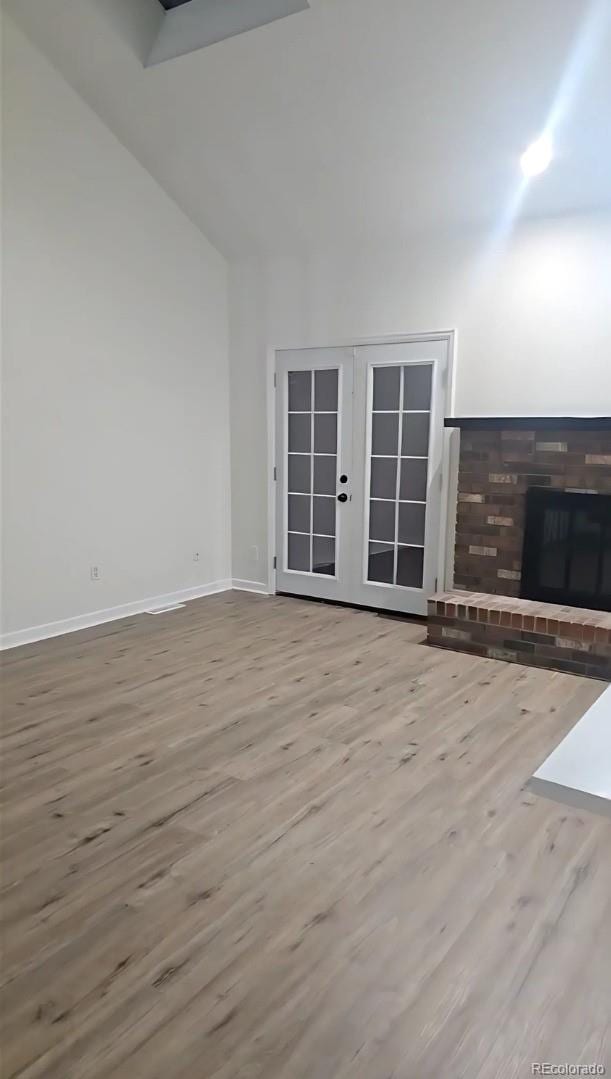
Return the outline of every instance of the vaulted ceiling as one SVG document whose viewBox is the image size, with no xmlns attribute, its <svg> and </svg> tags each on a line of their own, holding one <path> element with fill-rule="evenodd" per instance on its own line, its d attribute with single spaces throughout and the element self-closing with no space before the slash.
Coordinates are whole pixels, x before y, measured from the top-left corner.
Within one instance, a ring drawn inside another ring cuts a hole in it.
<svg viewBox="0 0 611 1079">
<path fill-rule="evenodd" d="M 277 20 L 309 9 L 309 0 L 161 0 L 167 15 L 161 21 L 158 33 L 148 57 L 147 66 L 172 59 L 226 40 L 232 37 L 272 23 Z"/>
<path fill-rule="evenodd" d="M 556 145 L 556 161 L 525 193 L 519 211 L 532 216 L 611 206 L 611 0 L 311 0 L 311 9 L 149 69 L 143 64 L 165 14 L 158 0 L 5 0 L 5 7 L 68 80 L 219 249 L 229 256 L 251 251 L 284 252 L 324 247 L 402 242 L 415 232 L 461 228 L 478 223 L 496 224 L 513 204 L 519 184 L 518 159 L 526 143 L 551 122 Z"/>
</svg>

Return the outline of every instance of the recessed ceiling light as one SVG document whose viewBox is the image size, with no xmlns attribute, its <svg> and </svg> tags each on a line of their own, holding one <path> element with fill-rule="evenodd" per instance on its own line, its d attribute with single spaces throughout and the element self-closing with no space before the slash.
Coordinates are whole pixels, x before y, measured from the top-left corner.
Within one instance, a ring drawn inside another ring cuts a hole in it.
<svg viewBox="0 0 611 1079">
<path fill-rule="evenodd" d="M 536 176 L 546 170 L 552 160 L 553 152 L 553 145 L 550 137 L 544 134 L 536 140 L 530 144 L 522 155 L 520 159 L 521 166 L 524 176 L 528 178 Z"/>
</svg>

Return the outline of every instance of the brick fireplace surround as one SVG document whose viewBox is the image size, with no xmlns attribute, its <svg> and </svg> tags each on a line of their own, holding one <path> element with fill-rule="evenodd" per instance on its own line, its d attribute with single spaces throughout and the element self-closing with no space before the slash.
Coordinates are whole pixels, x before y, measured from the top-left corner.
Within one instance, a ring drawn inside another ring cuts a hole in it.
<svg viewBox="0 0 611 1079">
<path fill-rule="evenodd" d="M 446 426 L 461 427 L 454 577 L 455 592 L 433 595 L 429 604 L 428 641 L 434 645 L 611 680 L 611 613 L 566 607 L 520 599 L 522 553 L 527 488 L 533 486 L 611 494 L 611 419 L 606 418 L 517 418 L 447 419 Z"/>
</svg>

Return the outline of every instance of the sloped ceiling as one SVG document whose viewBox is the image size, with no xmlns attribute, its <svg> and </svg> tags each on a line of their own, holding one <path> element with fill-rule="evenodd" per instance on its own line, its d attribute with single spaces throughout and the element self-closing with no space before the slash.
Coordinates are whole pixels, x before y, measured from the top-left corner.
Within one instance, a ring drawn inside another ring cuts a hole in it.
<svg viewBox="0 0 611 1079">
<path fill-rule="evenodd" d="M 161 0 L 167 13 L 161 24 L 157 38 L 148 57 L 147 66 L 167 61 L 228 39 L 233 36 L 270 24 L 275 21 L 308 10 L 309 0 Z"/>
<path fill-rule="evenodd" d="M 519 184 L 518 158 L 526 143 L 553 117 L 558 153 L 552 167 L 529 187 L 519 211 L 532 215 L 611 207 L 611 0 L 323 0 L 311 0 L 311 10 L 149 69 L 142 66 L 164 13 L 158 0 L 6 0 L 4 7 L 189 216 L 226 255 L 402 242 L 415 232 L 500 222 Z"/>
</svg>

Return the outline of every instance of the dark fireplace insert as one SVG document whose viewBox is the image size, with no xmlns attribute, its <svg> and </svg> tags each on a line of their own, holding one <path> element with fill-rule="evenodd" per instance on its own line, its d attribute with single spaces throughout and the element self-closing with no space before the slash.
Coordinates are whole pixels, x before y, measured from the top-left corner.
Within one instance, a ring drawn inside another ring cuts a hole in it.
<svg viewBox="0 0 611 1079">
<path fill-rule="evenodd" d="M 611 611 L 611 495 L 594 494 L 532 487 L 527 490 L 525 531 L 522 564 L 521 597 L 530 599 L 598 610 Z"/>
</svg>

